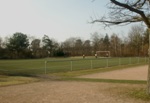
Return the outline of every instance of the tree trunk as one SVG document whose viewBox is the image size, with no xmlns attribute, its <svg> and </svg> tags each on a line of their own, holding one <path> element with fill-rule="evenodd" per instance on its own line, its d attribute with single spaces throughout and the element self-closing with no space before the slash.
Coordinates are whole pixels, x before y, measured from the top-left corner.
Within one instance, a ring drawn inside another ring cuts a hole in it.
<svg viewBox="0 0 150 103">
<path fill-rule="evenodd" d="M 148 71 L 147 84 L 147 94 L 150 95 L 150 28 L 148 28 L 149 34 L 149 47 L 148 51 L 149 57 L 148 67 Z"/>
</svg>

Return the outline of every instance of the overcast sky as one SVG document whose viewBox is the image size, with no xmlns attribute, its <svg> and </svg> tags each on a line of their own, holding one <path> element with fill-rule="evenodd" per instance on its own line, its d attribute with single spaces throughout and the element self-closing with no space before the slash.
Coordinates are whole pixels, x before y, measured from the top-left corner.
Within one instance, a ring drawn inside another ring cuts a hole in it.
<svg viewBox="0 0 150 103">
<path fill-rule="evenodd" d="M 96 0 L 92 2 L 94 0 L 0 0 L 0 37 L 4 37 L 9 36 L 16 32 L 21 32 L 40 39 L 44 36 L 44 34 L 48 35 L 51 38 L 53 38 L 60 42 L 65 40 L 70 37 L 80 37 L 85 40 L 86 39 L 90 39 L 90 34 L 97 31 L 98 32 L 104 34 L 109 33 L 107 34 L 117 33 L 121 33 L 125 31 L 126 31 L 126 27 L 112 27 L 110 30 L 109 28 L 105 30 L 101 26 L 101 25 L 87 23 L 91 20 L 91 17 L 100 17 L 107 13 L 106 4 L 107 4 L 109 0 Z"/>
</svg>

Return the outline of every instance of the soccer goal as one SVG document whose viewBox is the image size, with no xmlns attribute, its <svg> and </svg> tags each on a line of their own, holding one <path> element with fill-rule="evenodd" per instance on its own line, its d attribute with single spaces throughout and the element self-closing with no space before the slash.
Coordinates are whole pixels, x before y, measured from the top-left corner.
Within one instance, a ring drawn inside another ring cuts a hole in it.
<svg viewBox="0 0 150 103">
<path fill-rule="evenodd" d="M 97 56 L 100 57 L 110 57 L 110 51 L 96 51 Z"/>
</svg>

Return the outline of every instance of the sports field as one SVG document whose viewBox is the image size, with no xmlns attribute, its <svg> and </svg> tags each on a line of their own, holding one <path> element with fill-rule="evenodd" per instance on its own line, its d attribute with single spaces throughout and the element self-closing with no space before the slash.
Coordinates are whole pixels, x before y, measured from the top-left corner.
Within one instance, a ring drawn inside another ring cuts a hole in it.
<svg viewBox="0 0 150 103">
<path fill-rule="evenodd" d="M 55 58 L 37 59 L 33 59 L 15 60 L 0 60 L 0 74 L 11 75 L 33 75 L 49 73 L 55 73 L 62 72 L 73 71 L 89 69 L 103 68 L 116 66 L 125 65 L 138 64 L 147 63 L 147 58 L 136 57 L 122 58 L 91 58 L 91 57 L 83 59 L 82 57 L 76 57 L 72 58 Z"/>
</svg>

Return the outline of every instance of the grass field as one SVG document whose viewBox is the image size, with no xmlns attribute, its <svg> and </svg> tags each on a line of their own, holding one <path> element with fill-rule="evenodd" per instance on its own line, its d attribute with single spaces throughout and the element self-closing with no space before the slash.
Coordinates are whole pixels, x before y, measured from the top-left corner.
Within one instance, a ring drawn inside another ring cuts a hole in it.
<svg viewBox="0 0 150 103">
<path fill-rule="evenodd" d="M 46 73 L 55 73 L 62 72 L 73 71 L 89 69 L 102 68 L 115 66 L 124 65 L 137 64 L 146 63 L 147 61 L 147 59 L 145 58 L 136 58 L 138 57 L 130 58 L 97 58 L 99 59 L 91 58 L 91 57 L 83 59 L 80 57 L 76 57 L 72 58 L 55 58 L 37 59 L 33 59 L 15 60 L 0 60 L 0 75 L 22 75 L 26 76 L 31 75 L 44 74 L 46 69 Z M 45 61 L 47 61 L 47 62 L 45 66 Z M 46 68 L 45 67 L 46 65 Z"/>
</svg>

